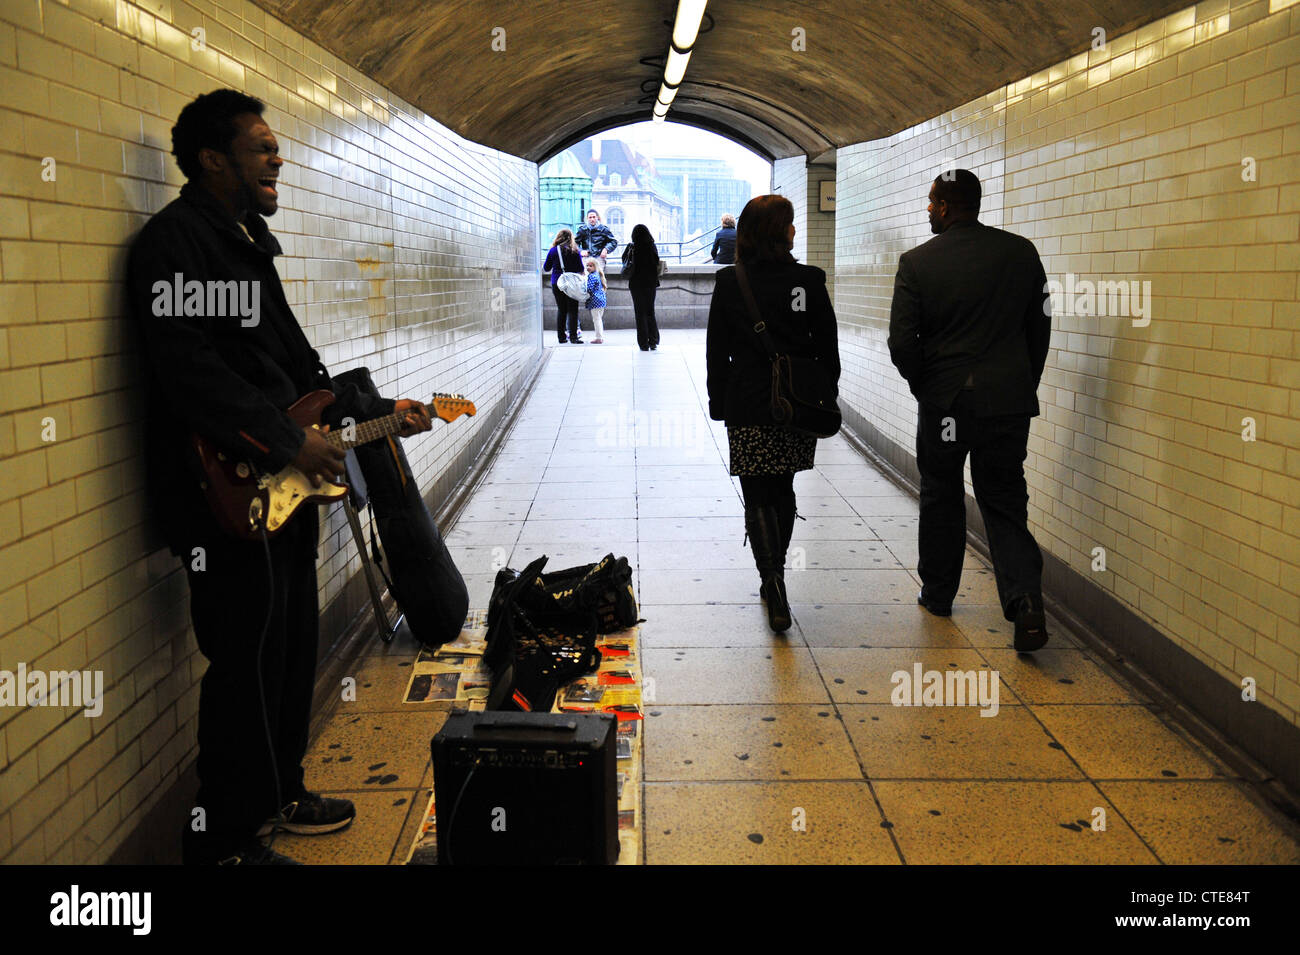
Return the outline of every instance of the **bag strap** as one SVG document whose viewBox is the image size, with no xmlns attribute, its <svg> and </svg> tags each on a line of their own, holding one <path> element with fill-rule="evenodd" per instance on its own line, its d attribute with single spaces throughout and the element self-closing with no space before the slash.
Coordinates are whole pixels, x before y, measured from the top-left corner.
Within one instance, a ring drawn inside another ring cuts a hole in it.
<svg viewBox="0 0 1300 955">
<path fill-rule="evenodd" d="M 774 361 L 780 356 L 762 318 L 748 281 L 743 265 L 737 261 L 735 271 L 746 309 L 754 323 L 753 328 L 769 357 Z"/>
</svg>

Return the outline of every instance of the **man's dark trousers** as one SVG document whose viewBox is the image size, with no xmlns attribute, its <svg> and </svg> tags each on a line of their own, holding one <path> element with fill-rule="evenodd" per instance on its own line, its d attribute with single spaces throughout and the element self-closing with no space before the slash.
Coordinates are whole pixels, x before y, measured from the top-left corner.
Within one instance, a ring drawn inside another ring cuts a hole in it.
<svg viewBox="0 0 1300 955">
<path fill-rule="evenodd" d="M 1027 526 L 1027 489 L 1023 470 L 1030 422 L 1028 415 L 974 416 L 970 391 L 962 390 L 947 411 L 924 402 L 918 407 L 917 462 L 921 477 L 918 570 L 927 598 L 940 605 L 950 605 L 957 592 L 962 570 L 966 536 L 963 469 L 967 453 L 971 455 L 972 483 L 984 523 L 1003 613 L 1014 598 L 1028 594 L 1036 597 L 1041 591 L 1042 556 Z M 953 440 L 944 441 L 945 431 Z"/>
<path fill-rule="evenodd" d="M 195 833 L 187 823 L 184 853 L 188 862 L 215 862 L 250 844 L 260 826 L 278 811 L 261 701 L 264 697 L 282 804 L 292 801 L 304 791 L 302 762 L 307 746 L 317 653 L 318 601 L 316 568 L 317 508 L 308 504 L 270 543 L 270 581 L 264 545 L 215 536 L 206 542 L 206 568 L 200 571 L 187 561 L 193 623 L 199 648 L 209 663 L 200 690 L 198 775 L 200 783 L 197 804 L 205 810 L 206 832 Z M 264 626 L 266 631 L 259 688 L 257 650 Z M 270 622 L 267 626 L 268 586 L 272 586 Z"/>
</svg>

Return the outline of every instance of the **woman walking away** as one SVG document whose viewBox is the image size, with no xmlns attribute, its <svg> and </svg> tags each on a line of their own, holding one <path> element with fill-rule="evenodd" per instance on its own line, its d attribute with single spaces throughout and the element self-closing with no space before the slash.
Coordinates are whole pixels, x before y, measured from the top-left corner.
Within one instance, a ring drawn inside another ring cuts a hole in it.
<svg viewBox="0 0 1300 955">
<path fill-rule="evenodd" d="M 721 216 L 721 226 L 715 236 L 711 251 L 711 260 L 717 264 L 733 264 L 735 260 L 736 230 L 736 220 L 729 214 Z"/>
<path fill-rule="evenodd" d="M 603 313 L 607 304 L 605 278 L 599 267 L 599 261 L 596 257 L 586 258 L 587 284 L 587 306 L 590 310 L 595 336 L 593 343 L 603 343 Z"/>
<path fill-rule="evenodd" d="M 559 343 L 566 343 L 566 325 L 568 330 L 567 339 L 582 345 L 579 317 L 579 303 L 558 288 L 557 283 L 560 275 L 565 272 L 583 273 L 583 268 L 580 252 L 569 229 L 561 229 L 557 234 L 543 264 L 543 270 L 551 270 L 551 286 L 557 306 L 557 330 Z"/>
<path fill-rule="evenodd" d="M 730 474 L 739 476 L 745 508 L 745 528 L 761 580 L 760 597 L 765 601 L 771 630 L 784 633 L 792 624 L 784 577 L 784 565 L 796 515 L 794 473 L 813 468 L 817 438 L 773 423 L 771 412 L 772 363 L 745 305 L 741 281 L 747 282 L 777 354 L 816 358 L 835 382 L 840 374 L 836 321 L 822 269 L 796 263 L 790 252 L 795 234 L 792 203 L 777 194 L 752 198 L 742 210 L 737 233 L 737 265 L 718 270 L 711 304 L 706 337 L 707 385 L 710 418 L 726 422 L 730 457 Z"/>
<path fill-rule="evenodd" d="M 644 224 L 638 224 L 632 230 L 630 243 L 623 253 L 623 274 L 627 275 L 635 312 L 638 345 L 642 351 L 657 349 L 660 337 L 654 314 L 654 300 L 659 282 L 660 260 L 654 240 Z"/>
</svg>

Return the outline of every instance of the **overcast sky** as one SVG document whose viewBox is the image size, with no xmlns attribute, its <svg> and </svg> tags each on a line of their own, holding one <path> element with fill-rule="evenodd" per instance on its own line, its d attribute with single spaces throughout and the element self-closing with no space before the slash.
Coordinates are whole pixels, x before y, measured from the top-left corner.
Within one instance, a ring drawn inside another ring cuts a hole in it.
<svg viewBox="0 0 1300 955">
<path fill-rule="evenodd" d="M 721 159 L 729 163 L 738 178 L 750 180 L 754 196 L 770 193 L 771 164 L 741 145 L 708 131 L 689 126 L 674 123 L 670 121 L 663 123 L 643 122 L 604 132 L 601 137 L 620 138 L 635 145 L 638 150 L 654 159 L 684 156 Z"/>
</svg>

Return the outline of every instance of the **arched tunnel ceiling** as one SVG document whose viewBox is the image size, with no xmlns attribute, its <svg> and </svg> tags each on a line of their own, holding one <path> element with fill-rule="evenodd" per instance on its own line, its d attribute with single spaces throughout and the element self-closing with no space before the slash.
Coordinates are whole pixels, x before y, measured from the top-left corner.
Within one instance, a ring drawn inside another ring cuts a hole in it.
<svg viewBox="0 0 1300 955">
<path fill-rule="evenodd" d="M 713 129 L 774 158 L 820 154 L 829 149 L 890 135 L 1089 48 L 1097 26 L 1113 37 L 1188 5 L 1188 0 L 712 0 L 706 8 L 716 25 L 700 37 L 668 119 Z M 642 83 L 656 91 L 663 70 L 638 62 L 667 52 L 676 0 L 626 0 L 589 6 L 556 0 L 430 2 L 420 0 L 254 0 L 258 5 L 465 137 L 528 159 L 541 160 L 596 131 L 651 118 Z M 495 27 L 505 28 L 505 51 L 492 50 Z M 806 50 L 795 50 L 796 28 L 802 28 Z"/>
</svg>

